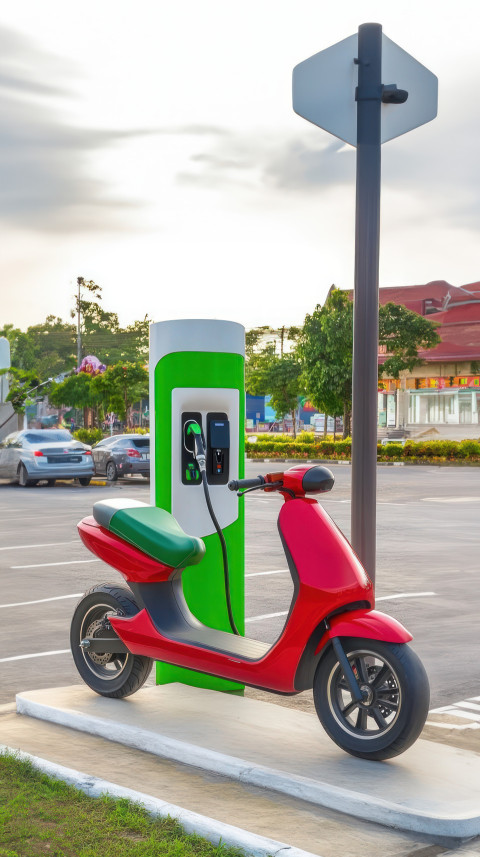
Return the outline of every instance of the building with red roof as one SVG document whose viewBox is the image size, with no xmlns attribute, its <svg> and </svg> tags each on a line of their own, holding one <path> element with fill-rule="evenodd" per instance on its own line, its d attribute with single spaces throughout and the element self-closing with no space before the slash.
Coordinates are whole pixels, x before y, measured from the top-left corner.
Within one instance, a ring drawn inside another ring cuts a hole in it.
<svg viewBox="0 0 480 857">
<path fill-rule="evenodd" d="M 400 380 L 383 379 L 379 386 L 379 433 L 388 436 L 402 433 L 411 436 L 441 436 L 453 438 L 480 437 L 480 281 L 457 287 L 445 281 L 433 281 L 424 285 L 384 288 L 379 289 L 379 302 L 383 305 L 391 301 L 430 319 L 437 324 L 441 341 L 434 349 L 418 352 L 423 364 L 412 372 L 403 372 Z M 386 360 L 386 354 L 379 353 L 379 364 Z"/>
</svg>

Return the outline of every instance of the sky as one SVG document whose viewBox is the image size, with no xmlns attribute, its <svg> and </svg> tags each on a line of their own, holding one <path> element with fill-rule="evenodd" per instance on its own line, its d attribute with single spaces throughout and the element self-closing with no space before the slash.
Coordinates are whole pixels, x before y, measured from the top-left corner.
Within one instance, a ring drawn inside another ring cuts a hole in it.
<svg viewBox="0 0 480 857">
<path fill-rule="evenodd" d="M 344 290 L 354 285 L 355 149 L 294 114 L 290 87 L 294 65 L 356 32 L 361 23 L 380 22 L 385 34 L 439 77 L 439 107 L 437 119 L 383 145 L 380 286 L 410 285 L 442 278 L 457 286 L 480 280 L 479 230 L 480 226 L 480 52 L 478 48 L 480 6 L 476 0 L 458 0 L 455 4 L 410 0 L 400 3 L 344 0 L 336 4 L 322 0 L 180 0 L 85 0 L 79 5 L 57 0 L 25 0 L 0 6 L 0 230 L 0 327 L 9 322 L 23 328 L 53 314 L 68 320 L 78 275 L 102 285 L 104 308 L 117 312 L 123 325 L 148 315 L 154 322 L 174 318 L 226 318 L 249 326 L 298 324 L 323 301 L 332 282 Z"/>
</svg>

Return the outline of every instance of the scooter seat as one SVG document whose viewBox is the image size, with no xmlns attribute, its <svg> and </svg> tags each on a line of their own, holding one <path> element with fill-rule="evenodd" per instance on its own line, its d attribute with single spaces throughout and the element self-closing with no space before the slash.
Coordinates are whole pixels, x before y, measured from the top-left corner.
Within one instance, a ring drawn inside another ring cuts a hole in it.
<svg viewBox="0 0 480 857">
<path fill-rule="evenodd" d="M 131 544 L 158 561 L 173 568 L 178 568 L 196 564 L 200 562 L 205 552 L 205 545 L 201 539 L 186 534 L 172 515 L 164 510 L 135 500 L 123 499 L 97 501 L 93 507 L 93 515 L 98 524 Z"/>
</svg>

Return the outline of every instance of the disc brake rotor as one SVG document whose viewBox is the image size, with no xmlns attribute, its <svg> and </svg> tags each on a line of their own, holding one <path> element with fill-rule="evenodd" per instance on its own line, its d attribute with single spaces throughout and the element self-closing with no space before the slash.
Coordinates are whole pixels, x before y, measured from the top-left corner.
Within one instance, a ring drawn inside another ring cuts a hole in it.
<svg viewBox="0 0 480 857">
<path fill-rule="evenodd" d="M 85 636 L 88 638 L 90 637 L 101 636 L 102 631 L 104 631 L 104 621 L 106 617 L 103 617 L 92 622 L 87 628 Z M 106 653 L 92 652 L 88 651 L 88 657 L 95 663 L 99 665 L 105 665 L 111 661 L 113 657 L 119 657 L 110 653 Z"/>
</svg>

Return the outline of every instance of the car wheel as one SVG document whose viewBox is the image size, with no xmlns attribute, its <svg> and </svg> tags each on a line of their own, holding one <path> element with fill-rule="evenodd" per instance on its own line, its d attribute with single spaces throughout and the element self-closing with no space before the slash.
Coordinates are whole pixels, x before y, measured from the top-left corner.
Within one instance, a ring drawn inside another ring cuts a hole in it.
<svg viewBox="0 0 480 857">
<path fill-rule="evenodd" d="M 91 481 L 91 477 L 79 477 L 79 482 L 81 486 L 85 486 L 85 487 L 89 485 Z"/>
<path fill-rule="evenodd" d="M 36 481 L 28 479 L 28 473 L 26 467 L 22 462 L 19 466 L 17 473 L 18 482 L 19 486 L 24 487 L 29 487 L 32 485 L 37 484 L 37 479 Z"/>
<path fill-rule="evenodd" d="M 107 480 L 113 482 L 118 479 L 118 475 L 116 466 L 113 461 L 108 461 L 106 468 L 106 474 Z"/>
<path fill-rule="evenodd" d="M 48 486 L 51 487 L 55 486 L 56 480 L 57 479 L 48 479 L 47 482 Z"/>
</svg>

